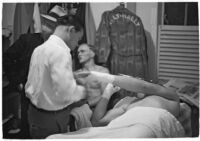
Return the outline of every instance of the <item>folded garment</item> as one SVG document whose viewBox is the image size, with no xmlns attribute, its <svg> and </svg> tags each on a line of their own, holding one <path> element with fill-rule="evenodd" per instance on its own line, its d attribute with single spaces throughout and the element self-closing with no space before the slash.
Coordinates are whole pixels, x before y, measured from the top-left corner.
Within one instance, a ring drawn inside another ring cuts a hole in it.
<svg viewBox="0 0 200 141">
<path fill-rule="evenodd" d="M 171 114 L 167 111 L 162 109 L 149 107 L 135 107 L 131 109 L 130 109 L 125 113 L 112 121 L 107 125 L 109 126 L 99 127 L 93 127 L 80 129 L 79 131 L 67 133 L 65 134 L 58 134 L 49 136 L 48 138 L 130 138 L 145 137 L 149 138 L 154 137 L 183 137 L 184 135 L 184 130 L 182 126 L 176 118 Z"/>
<path fill-rule="evenodd" d="M 71 115 L 74 116 L 75 120 L 76 131 L 77 130 L 78 130 L 82 128 L 91 127 L 92 127 L 91 121 L 90 120 L 92 115 L 92 111 L 89 106 L 88 104 L 85 104 L 79 107 L 77 107 L 73 109 L 72 108 Z"/>
</svg>

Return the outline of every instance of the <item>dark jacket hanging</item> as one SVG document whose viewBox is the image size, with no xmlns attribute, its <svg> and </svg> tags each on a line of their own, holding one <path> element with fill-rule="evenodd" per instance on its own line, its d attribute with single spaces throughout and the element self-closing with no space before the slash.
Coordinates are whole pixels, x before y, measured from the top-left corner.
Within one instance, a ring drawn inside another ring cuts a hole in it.
<svg viewBox="0 0 200 141">
<path fill-rule="evenodd" d="M 107 11 L 103 13 L 100 25 L 97 32 L 95 44 L 98 57 L 100 63 L 104 63 L 108 65 L 110 69 L 111 73 L 116 74 L 120 74 L 118 73 L 129 75 L 136 77 L 144 78 L 144 80 L 147 76 L 148 69 L 147 68 L 147 52 L 146 39 L 143 25 L 141 19 L 136 15 L 127 9 L 122 6 L 118 6 L 118 7 L 111 11 Z"/>
<path fill-rule="evenodd" d="M 44 40 L 41 33 L 33 33 L 31 34 L 22 34 L 14 43 L 3 55 L 3 68 L 11 84 L 12 85 L 16 86 L 21 83 L 24 84 L 25 84 L 28 75 L 29 65 L 32 53 L 35 48 L 40 45 L 44 42 Z"/>
</svg>

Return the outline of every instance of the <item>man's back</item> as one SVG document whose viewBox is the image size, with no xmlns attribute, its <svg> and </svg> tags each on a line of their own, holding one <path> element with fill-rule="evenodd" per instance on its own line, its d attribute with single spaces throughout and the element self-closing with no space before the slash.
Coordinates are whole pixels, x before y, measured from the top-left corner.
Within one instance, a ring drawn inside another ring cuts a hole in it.
<svg viewBox="0 0 200 141">
<path fill-rule="evenodd" d="M 49 39 L 43 44 L 35 49 L 32 56 L 31 60 L 29 73 L 28 80 L 26 84 L 26 92 L 27 96 L 31 99 L 31 102 L 39 108 L 41 108 L 47 110 L 56 110 L 61 109 L 65 107 L 75 101 L 77 101 L 76 97 L 72 99 L 72 96 L 75 90 L 76 86 L 76 84 L 72 74 L 72 67 L 71 69 L 72 63 L 70 54 L 70 50 L 62 40 L 58 37 L 54 35 L 51 35 Z"/>
</svg>

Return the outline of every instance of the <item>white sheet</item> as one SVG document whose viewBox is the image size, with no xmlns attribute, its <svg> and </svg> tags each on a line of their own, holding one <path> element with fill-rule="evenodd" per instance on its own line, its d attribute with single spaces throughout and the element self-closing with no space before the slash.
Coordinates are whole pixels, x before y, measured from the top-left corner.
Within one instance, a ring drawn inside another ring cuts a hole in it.
<svg viewBox="0 0 200 141">
<path fill-rule="evenodd" d="M 64 134 L 58 134 L 49 136 L 48 138 L 132 138 L 145 137 L 149 138 L 154 137 L 183 137 L 184 135 L 184 130 L 182 126 L 179 122 L 175 117 L 165 110 L 157 108 L 147 107 L 136 107 L 127 111 L 126 113 L 110 122 L 108 126 L 102 127 L 98 127 L 84 128 L 78 131 Z"/>
</svg>

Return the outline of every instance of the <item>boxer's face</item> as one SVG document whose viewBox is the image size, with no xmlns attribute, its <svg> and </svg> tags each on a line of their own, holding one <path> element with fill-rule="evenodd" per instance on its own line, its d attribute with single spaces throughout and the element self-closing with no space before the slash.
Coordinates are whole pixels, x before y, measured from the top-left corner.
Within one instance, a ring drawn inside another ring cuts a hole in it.
<svg viewBox="0 0 200 141">
<path fill-rule="evenodd" d="M 91 58 L 92 60 L 92 56 L 90 48 L 89 49 L 88 45 L 84 44 L 82 45 L 80 45 L 78 49 L 78 57 L 79 61 L 81 64 L 84 63 L 88 62 Z"/>
</svg>

